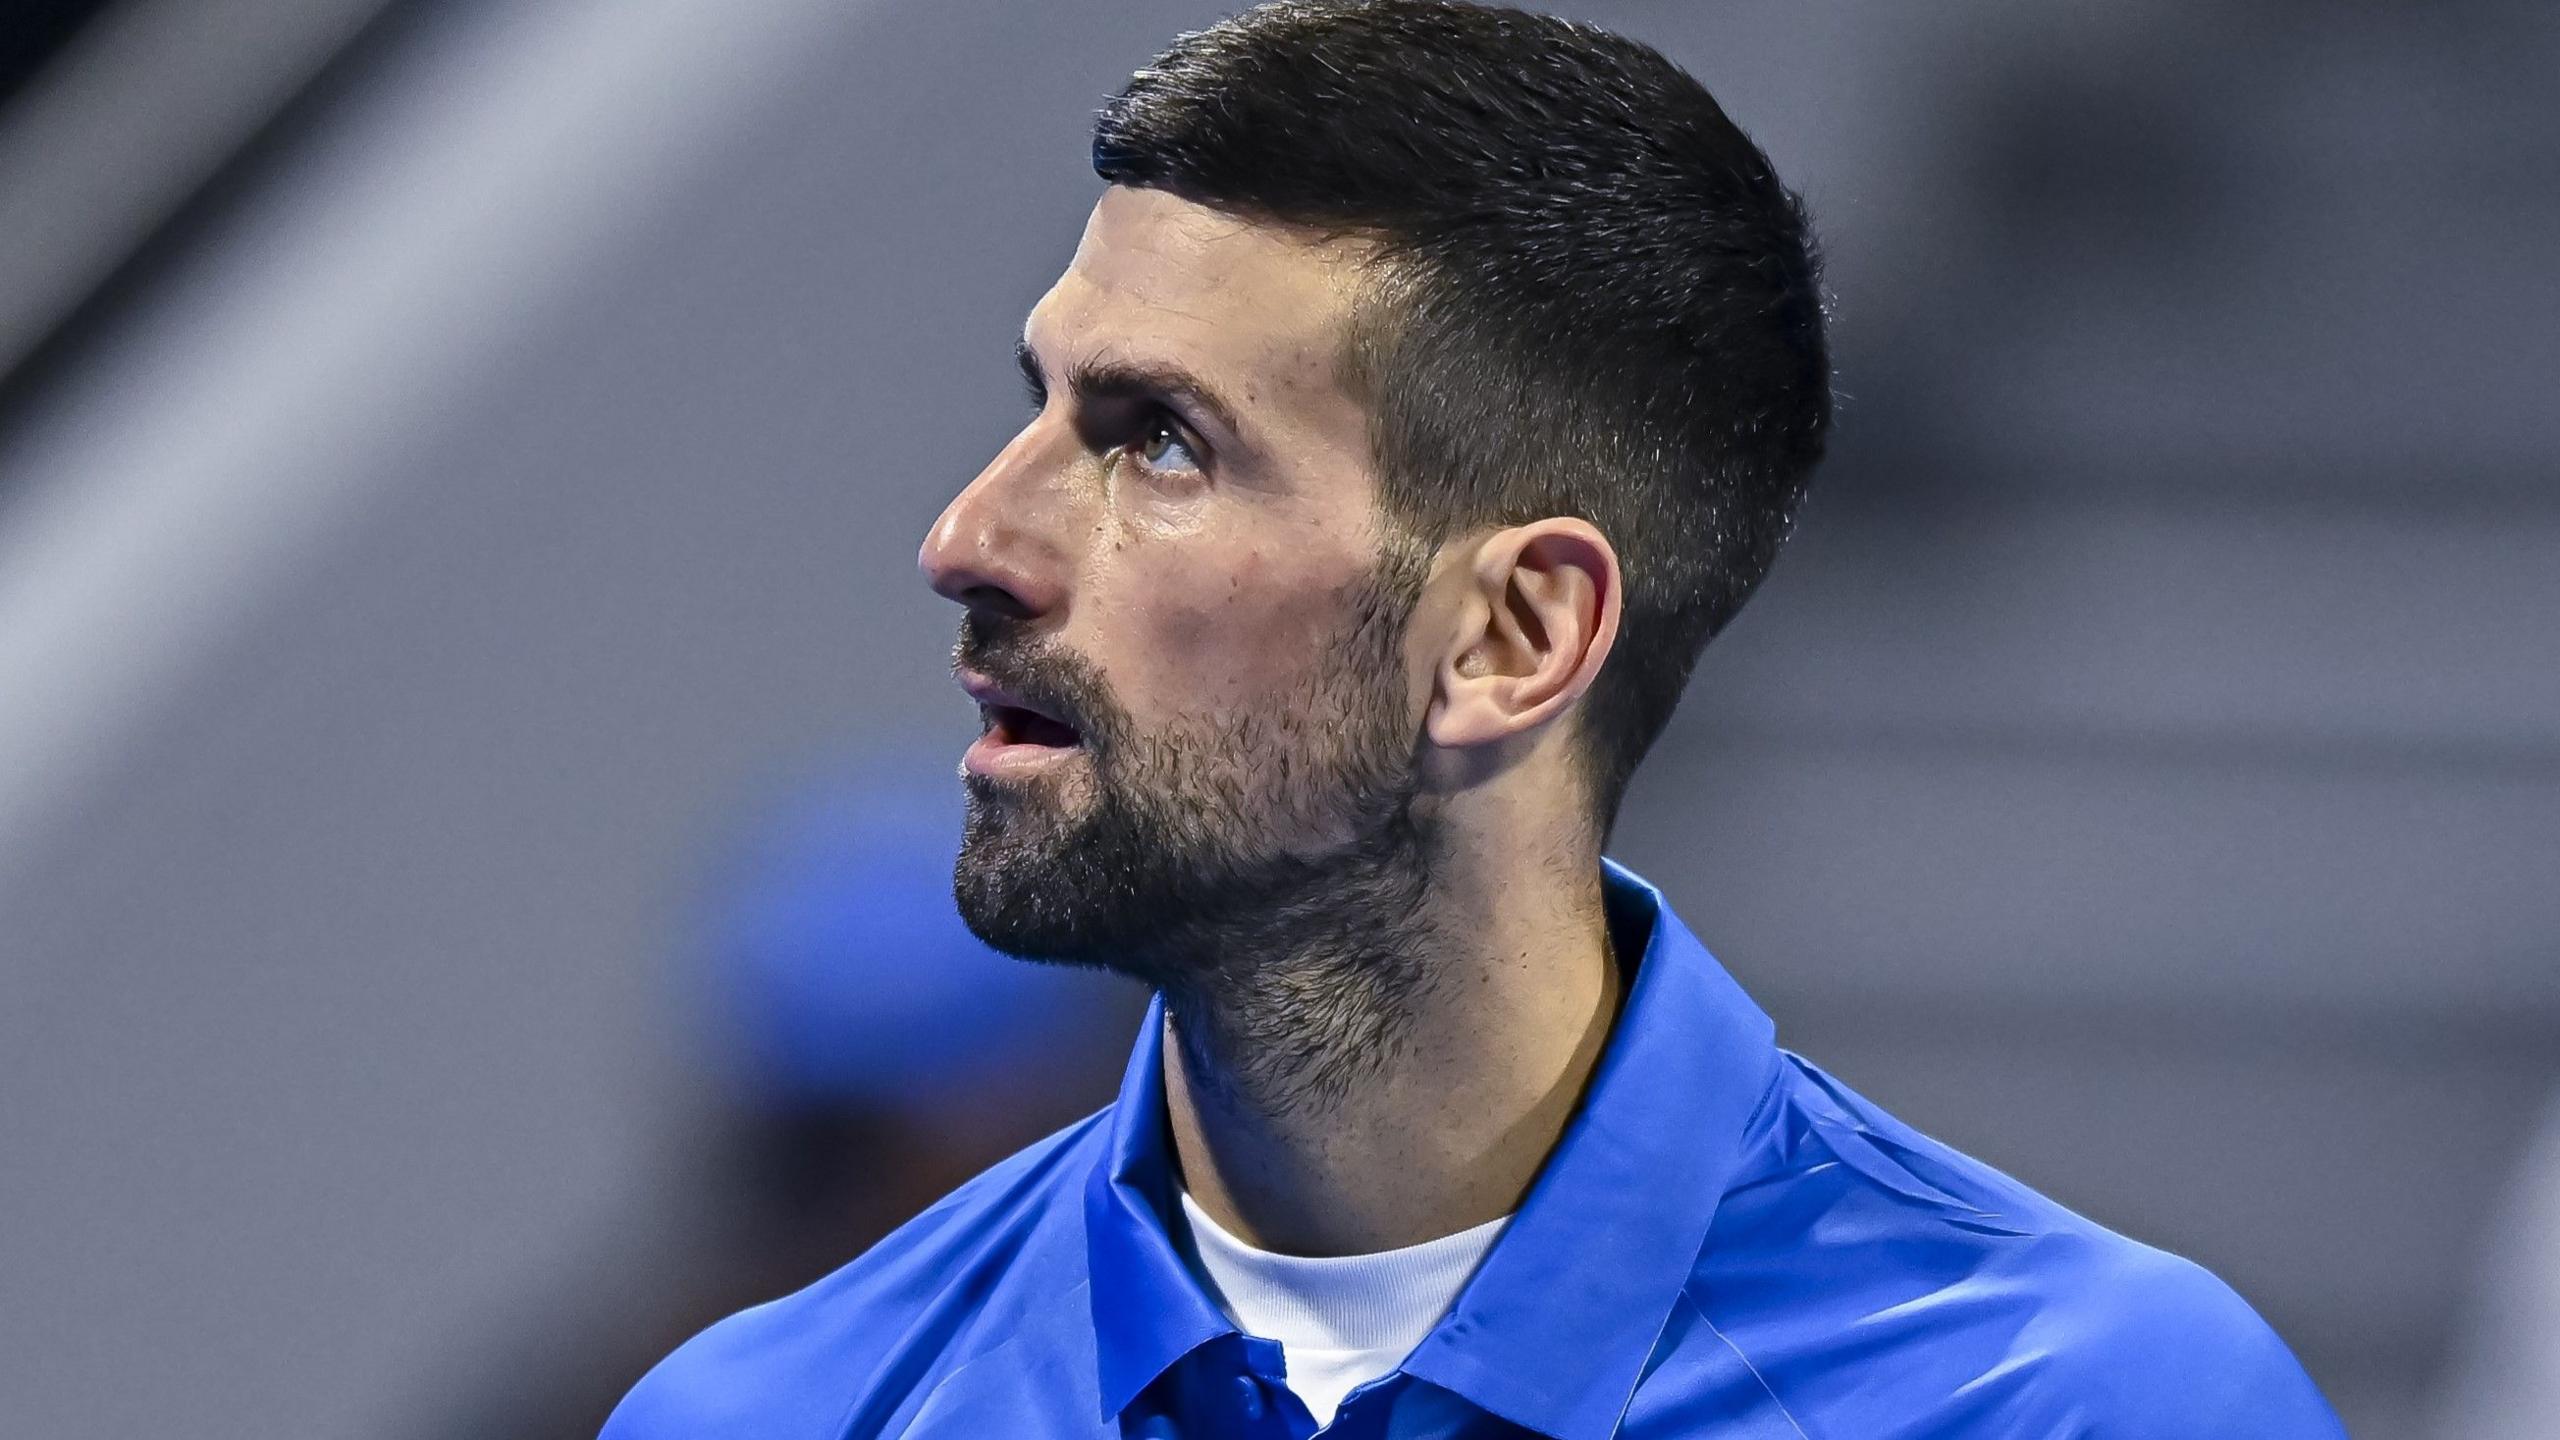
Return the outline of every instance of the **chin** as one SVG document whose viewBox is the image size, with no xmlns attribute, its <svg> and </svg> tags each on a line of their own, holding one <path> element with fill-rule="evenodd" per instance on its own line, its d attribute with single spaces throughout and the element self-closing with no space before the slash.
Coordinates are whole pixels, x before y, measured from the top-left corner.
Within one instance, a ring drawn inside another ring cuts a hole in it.
<svg viewBox="0 0 2560 1440">
<path fill-rule="evenodd" d="M 987 945 L 1020 959 L 1084 965 L 1097 947 L 1093 918 L 1079 902 L 1090 898 L 1094 877 L 1081 873 L 1074 861 L 1078 842 L 1074 826 L 1035 793 L 1042 787 L 972 776 L 968 815 L 954 869 L 954 897 L 963 922 Z"/>
</svg>

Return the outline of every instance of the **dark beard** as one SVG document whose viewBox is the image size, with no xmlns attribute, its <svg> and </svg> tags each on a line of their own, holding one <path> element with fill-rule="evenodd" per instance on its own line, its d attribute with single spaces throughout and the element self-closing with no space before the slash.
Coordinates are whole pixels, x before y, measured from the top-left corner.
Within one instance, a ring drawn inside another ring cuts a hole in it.
<svg viewBox="0 0 2560 1440">
<path fill-rule="evenodd" d="M 967 776 L 968 814 L 954 880 L 961 915 L 989 945 L 1024 958 L 1110 969 L 1162 990 L 1193 1079 L 1271 1116 L 1325 1109 L 1398 1053 L 1412 1008 L 1428 982 L 1432 837 L 1415 816 L 1417 727 L 1408 716 L 1400 641 L 1421 582 L 1422 560 L 1403 553 L 1345 593 L 1343 632 L 1318 651 L 1316 673 L 1291 705 L 1191 720 L 1140 735 L 1088 662 L 1037 647 L 1013 623 L 973 611 L 954 656 L 1079 728 L 1091 792 L 1079 816 L 1066 812 L 1068 780 L 1001 781 Z"/>
</svg>

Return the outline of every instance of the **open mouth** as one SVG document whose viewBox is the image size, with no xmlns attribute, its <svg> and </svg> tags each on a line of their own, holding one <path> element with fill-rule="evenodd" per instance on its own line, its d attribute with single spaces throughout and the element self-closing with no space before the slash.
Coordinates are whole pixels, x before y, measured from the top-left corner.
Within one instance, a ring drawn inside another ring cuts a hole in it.
<svg viewBox="0 0 2560 1440">
<path fill-rule="evenodd" d="M 1071 748 L 1081 744 L 1081 734 L 1065 723 L 1028 708 L 1003 704 L 981 704 L 982 718 L 986 725 L 985 735 L 997 745 L 1054 748 Z"/>
<path fill-rule="evenodd" d="M 966 772 L 982 776 L 995 776 L 1046 766 L 1083 751 L 1083 736 L 1072 724 L 1022 702 L 1023 698 L 979 673 L 963 670 L 956 672 L 963 688 L 979 706 L 983 731 L 962 758 Z"/>
</svg>

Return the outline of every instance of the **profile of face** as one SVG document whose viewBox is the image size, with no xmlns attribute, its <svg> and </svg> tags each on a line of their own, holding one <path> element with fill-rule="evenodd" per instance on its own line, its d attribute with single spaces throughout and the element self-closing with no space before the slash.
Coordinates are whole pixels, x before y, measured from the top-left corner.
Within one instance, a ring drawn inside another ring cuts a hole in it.
<svg viewBox="0 0 2560 1440">
<path fill-rule="evenodd" d="M 1406 629 L 1430 562 L 1379 517 L 1366 413 L 1338 377 L 1359 258 L 1349 244 L 1246 221 L 1156 190 L 1113 186 L 1096 206 L 1068 269 L 1030 313 L 1020 354 L 1036 407 L 1027 423 L 935 521 L 918 559 L 933 588 L 966 607 L 953 670 L 981 707 L 983 733 L 961 762 L 969 805 L 954 887 L 964 919 L 990 945 L 1029 958 L 1107 966 L 1165 985 L 1243 937 L 1331 913 L 1418 904 L 1427 862 L 1416 775 L 1428 667 L 1407 654 Z"/>
</svg>

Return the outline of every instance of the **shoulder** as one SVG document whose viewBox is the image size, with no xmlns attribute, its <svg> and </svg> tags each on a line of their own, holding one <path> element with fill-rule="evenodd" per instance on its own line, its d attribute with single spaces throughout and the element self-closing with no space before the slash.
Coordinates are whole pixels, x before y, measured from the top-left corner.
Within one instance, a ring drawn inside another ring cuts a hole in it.
<svg viewBox="0 0 2560 1440">
<path fill-rule="evenodd" d="M 719 1321 L 666 1357 L 620 1402 L 601 1440 L 717 1440 L 717 1436 L 781 1440 L 839 1435 L 850 1417 L 877 1406 L 883 1418 L 912 1392 L 927 1387 L 970 1355 L 1012 1337 L 1012 1327 L 1082 1280 L 1082 1187 L 1108 1116 L 1106 1111 L 1036 1143 L 958 1188 L 845 1266 L 803 1290 Z"/>
<path fill-rule="evenodd" d="M 2157 1436 L 2267 1440 L 2344 1440 L 2335 1415 L 2283 1342 L 2246 1302 L 2218 1277 L 2189 1261 L 2090 1225 L 2093 1235 L 2074 1262 L 2059 1266 L 2018 1343 L 2015 1378 L 1992 1388 L 1991 1400 L 2003 1389 L 2021 1413 L 2054 1412 L 2083 1417 L 2091 1440 Z"/>
<path fill-rule="evenodd" d="M 2341 1434 L 2333 1415 L 2280 1339 L 2238 1294 L 2201 1266 L 2107 1230 L 1984 1163 L 1914 1131 L 1807 1063 L 1789 1056 L 1782 1097 L 1718 1217 L 1698 1278 L 1711 1323 L 1755 1361 L 1780 1399 L 1818 1416 L 1835 1403 L 1943 1418 L 1911 1434 L 2030 1433 L 2090 1437 L 2263 1437 L 2267 1440 L 2324 1440 Z"/>
</svg>

